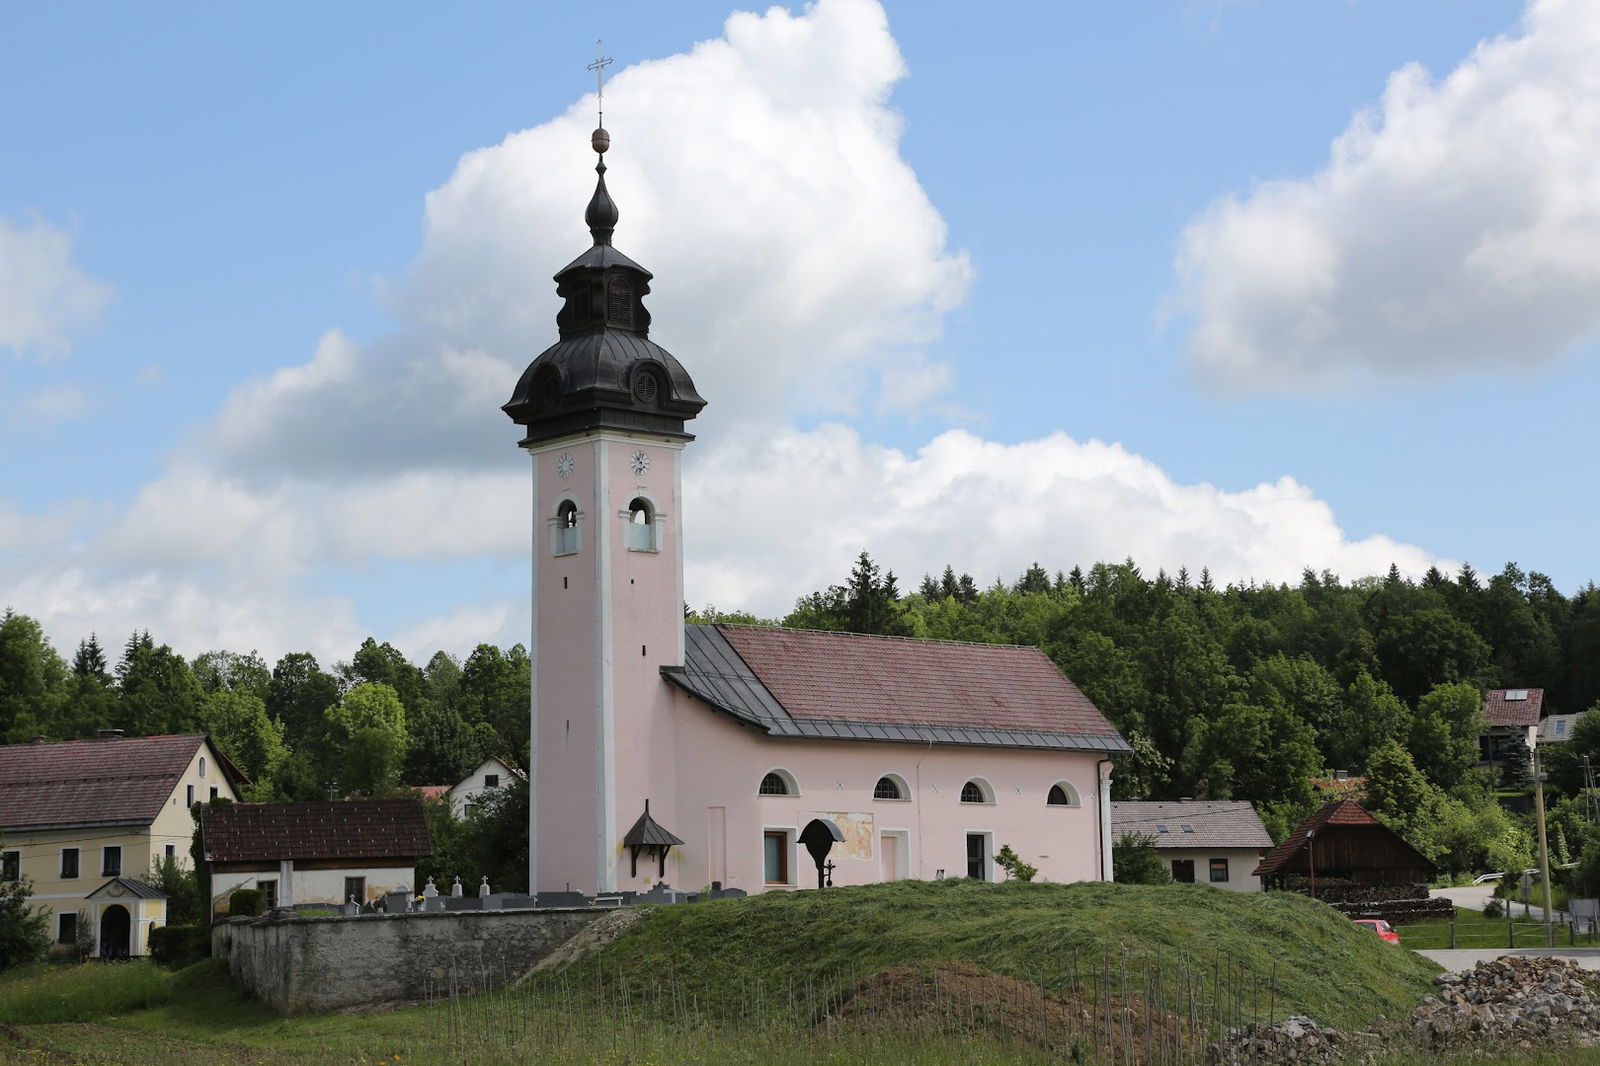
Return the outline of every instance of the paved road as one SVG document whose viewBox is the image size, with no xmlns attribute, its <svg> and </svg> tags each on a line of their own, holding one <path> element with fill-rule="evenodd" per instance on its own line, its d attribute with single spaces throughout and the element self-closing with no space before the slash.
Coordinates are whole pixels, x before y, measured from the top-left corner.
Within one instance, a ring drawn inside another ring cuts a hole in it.
<svg viewBox="0 0 1600 1066">
<path fill-rule="evenodd" d="M 1497 950 L 1459 949 L 1421 950 L 1416 953 L 1435 962 L 1445 969 L 1458 972 L 1473 968 L 1480 961 L 1490 960 L 1507 955 L 1532 956 L 1553 956 L 1572 959 L 1585 969 L 1600 970 L 1600 948 L 1558 948 L 1553 949 L 1533 948 L 1501 949 Z"/>
</svg>

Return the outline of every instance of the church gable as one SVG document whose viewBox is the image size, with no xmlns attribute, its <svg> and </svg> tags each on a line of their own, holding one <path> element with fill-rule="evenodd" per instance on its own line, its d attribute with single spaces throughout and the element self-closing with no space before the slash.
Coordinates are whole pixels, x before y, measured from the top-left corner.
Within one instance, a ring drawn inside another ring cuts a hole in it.
<svg viewBox="0 0 1600 1066">
<path fill-rule="evenodd" d="M 1127 743 L 1082 692 L 1038 649 L 761 627 L 688 625 L 684 667 L 662 671 L 668 679 L 705 702 L 772 735 L 1112 752 L 1129 750 Z"/>
</svg>

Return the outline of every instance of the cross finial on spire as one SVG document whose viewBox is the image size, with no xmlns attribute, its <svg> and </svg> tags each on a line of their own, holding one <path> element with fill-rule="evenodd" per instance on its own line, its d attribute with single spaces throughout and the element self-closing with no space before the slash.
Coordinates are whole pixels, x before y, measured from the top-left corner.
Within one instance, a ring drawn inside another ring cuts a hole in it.
<svg viewBox="0 0 1600 1066">
<path fill-rule="evenodd" d="M 597 80 L 597 111 L 599 120 L 596 124 L 603 128 L 603 89 L 605 68 L 612 63 L 612 59 L 603 55 L 603 39 L 597 39 L 596 46 L 596 60 L 585 69 L 595 71 Z"/>
</svg>

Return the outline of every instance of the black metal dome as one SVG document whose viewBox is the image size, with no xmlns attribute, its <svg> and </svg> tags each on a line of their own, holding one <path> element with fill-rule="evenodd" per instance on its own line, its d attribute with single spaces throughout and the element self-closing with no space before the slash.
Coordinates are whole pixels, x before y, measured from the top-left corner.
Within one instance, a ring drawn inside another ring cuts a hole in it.
<svg viewBox="0 0 1600 1066">
<path fill-rule="evenodd" d="M 605 186 L 603 158 L 596 168 L 600 178 L 585 215 L 595 244 L 555 275 L 558 293 L 566 302 L 556 317 L 561 339 L 535 359 L 522 374 L 504 410 L 513 421 L 528 428 L 523 445 L 601 428 L 640 431 L 692 440 L 683 425 L 705 406 L 685 368 L 668 351 L 648 339 L 650 316 L 642 303 L 653 275 L 610 245 L 619 213 Z"/>
</svg>

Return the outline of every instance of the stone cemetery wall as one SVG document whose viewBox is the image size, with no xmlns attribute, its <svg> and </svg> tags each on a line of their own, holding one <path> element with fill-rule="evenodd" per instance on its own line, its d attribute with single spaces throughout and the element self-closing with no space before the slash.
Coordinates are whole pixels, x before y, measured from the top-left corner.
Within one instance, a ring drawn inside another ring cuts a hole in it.
<svg viewBox="0 0 1600 1066">
<path fill-rule="evenodd" d="M 594 920 L 612 912 L 610 908 L 585 907 L 535 910 L 450 910 L 341 917 L 269 917 L 228 919 L 213 927 L 213 955 L 227 959 L 231 973 L 249 991 L 284 1014 L 299 1014 L 428 998 L 495 986 L 515 979 Z"/>
</svg>

